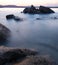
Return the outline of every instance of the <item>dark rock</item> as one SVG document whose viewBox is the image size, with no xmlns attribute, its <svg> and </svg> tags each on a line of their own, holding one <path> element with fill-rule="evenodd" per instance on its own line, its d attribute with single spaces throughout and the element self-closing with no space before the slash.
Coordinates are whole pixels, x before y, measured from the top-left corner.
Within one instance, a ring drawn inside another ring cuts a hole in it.
<svg viewBox="0 0 58 65">
<path fill-rule="evenodd" d="M 4 25 L 0 24 L 0 42 L 3 41 L 5 41 L 10 34 L 10 30 L 6 27 Z"/>
<path fill-rule="evenodd" d="M 40 13 L 46 14 L 47 13 L 54 13 L 54 11 L 47 7 L 41 6 L 39 8 Z"/>
<path fill-rule="evenodd" d="M 3 57 L 1 55 L 0 58 L 0 65 L 4 65 L 5 63 L 5 61 Z"/>
<path fill-rule="evenodd" d="M 27 56 L 32 55 L 37 55 L 38 53 L 38 52 L 34 50 L 24 49 L 22 50 Z"/>
<path fill-rule="evenodd" d="M 8 15 L 5 17 L 8 19 L 13 19 L 15 16 L 12 14 Z"/>
<path fill-rule="evenodd" d="M 16 16 L 12 14 L 9 15 L 8 16 L 7 14 L 6 19 L 10 20 L 8 19 L 14 19 L 16 21 L 22 21 L 24 19 L 17 17 L 19 16 Z"/>
<path fill-rule="evenodd" d="M 25 57 L 27 56 L 22 52 L 21 51 L 17 52 L 16 50 L 10 50 L 12 51 L 8 51 L 3 54 L 4 60 L 6 60 L 5 63 L 9 62 L 7 63 L 11 62 L 15 62 L 19 59 L 20 60 Z"/>
<path fill-rule="evenodd" d="M 54 11 L 47 7 L 41 6 L 40 5 L 39 9 L 35 8 L 33 5 L 30 7 L 28 7 L 23 10 L 23 13 L 36 14 L 43 14 L 54 13 Z"/>
<path fill-rule="evenodd" d="M 0 46 L 0 65 L 56 65 L 56 62 L 54 60 L 53 61 L 49 55 L 34 55 L 33 53 L 37 54 L 35 52 L 35 51 L 27 49 L 20 49 L 16 48 L 15 50 L 15 48 L 11 48 Z M 17 61 L 18 59 L 18 63 Z"/>
<path fill-rule="evenodd" d="M 0 65 L 3 65 L 9 63 L 14 63 L 18 61 L 18 59 L 20 63 L 23 59 L 24 61 L 24 57 L 25 58 L 28 56 L 35 55 L 36 54 L 35 51 L 30 50 L 26 49 L 21 49 L 15 48 L 17 49 L 5 47 L 4 46 L 0 46 Z"/>
<path fill-rule="evenodd" d="M 34 14 L 37 13 L 37 10 L 32 4 L 31 7 L 28 7 L 23 10 L 23 14 L 24 13 Z"/>
<path fill-rule="evenodd" d="M 16 21 L 22 21 L 24 19 L 17 17 L 19 16 L 15 16 L 14 19 Z"/>
<path fill-rule="evenodd" d="M 40 18 L 36 18 L 36 20 L 43 20 Z"/>
</svg>

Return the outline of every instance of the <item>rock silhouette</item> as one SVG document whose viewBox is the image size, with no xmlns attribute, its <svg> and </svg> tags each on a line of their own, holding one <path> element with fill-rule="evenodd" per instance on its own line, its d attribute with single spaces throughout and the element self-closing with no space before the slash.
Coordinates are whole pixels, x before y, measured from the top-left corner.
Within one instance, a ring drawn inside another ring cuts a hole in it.
<svg viewBox="0 0 58 65">
<path fill-rule="evenodd" d="M 44 6 L 40 6 L 39 9 L 35 8 L 32 4 L 31 7 L 28 7 L 23 10 L 23 13 L 36 14 L 45 14 L 54 13 L 54 11 L 49 8 Z"/>
</svg>

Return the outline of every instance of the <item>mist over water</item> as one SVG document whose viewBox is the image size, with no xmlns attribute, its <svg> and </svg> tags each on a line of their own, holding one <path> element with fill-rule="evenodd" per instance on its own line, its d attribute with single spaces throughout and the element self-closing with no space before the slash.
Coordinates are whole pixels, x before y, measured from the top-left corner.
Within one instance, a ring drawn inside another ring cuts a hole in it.
<svg viewBox="0 0 58 65">
<path fill-rule="evenodd" d="M 9 47 L 13 47 L 26 48 L 30 48 L 38 50 L 40 53 L 45 54 L 51 55 L 53 59 L 54 58 L 57 62 L 58 58 L 58 9 L 54 8 L 53 10 L 57 13 L 49 14 L 40 14 L 42 15 L 38 14 L 32 15 L 28 14 L 24 14 L 20 12 L 24 10 L 21 8 L 0 8 L 0 23 L 1 23 L 7 27 L 11 30 L 11 36 L 8 41 L 3 43 L 4 44 L 0 43 L 0 45 L 4 45 Z M 16 16 L 20 16 L 18 17 L 23 18 L 23 21 L 8 20 L 6 19 L 6 15 L 8 15 L 9 14 L 14 14 Z M 39 18 L 39 20 L 37 20 L 35 19 Z M 56 20 L 55 18 L 56 16 Z"/>
</svg>

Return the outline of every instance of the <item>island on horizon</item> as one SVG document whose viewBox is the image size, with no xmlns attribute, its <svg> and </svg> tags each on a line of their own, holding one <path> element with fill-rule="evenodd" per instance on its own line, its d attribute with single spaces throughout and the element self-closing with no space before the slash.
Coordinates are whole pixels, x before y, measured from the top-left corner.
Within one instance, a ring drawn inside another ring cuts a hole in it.
<svg viewBox="0 0 58 65">
<path fill-rule="evenodd" d="M 23 6 L 11 5 L 0 5 L 0 8 L 20 8 L 31 7 L 29 6 Z M 45 7 L 54 8 L 58 8 L 58 6 L 47 6 Z M 40 6 L 36 6 L 34 7 L 38 7 Z"/>
</svg>

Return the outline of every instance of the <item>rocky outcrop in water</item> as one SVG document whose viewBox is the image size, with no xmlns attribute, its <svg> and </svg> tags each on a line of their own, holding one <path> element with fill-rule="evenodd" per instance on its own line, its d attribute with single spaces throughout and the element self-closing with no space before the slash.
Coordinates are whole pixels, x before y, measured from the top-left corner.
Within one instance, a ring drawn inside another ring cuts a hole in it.
<svg viewBox="0 0 58 65">
<path fill-rule="evenodd" d="M 12 14 L 8 15 L 6 15 L 6 18 L 9 19 L 13 19 L 15 16 Z"/>
<path fill-rule="evenodd" d="M 45 13 L 43 14 L 50 13 L 54 13 L 54 11 L 49 8 L 44 6 L 40 6 L 39 9 L 40 12 L 38 13 Z"/>
<path fill-rule="evenodd" d="M 9 37 L 10 33 L 10 30 L 6 27 L 0 23 L 0 42 L 4 41 L 8 38 L 6 37 Z"/>
<path fill-rule="evenodd" d="M 36 55 L 39 53 L 33 50 L 25 49 L 14 48 L 10 48 L 2 46 L 0 46 L 0 65 L 55 65 L 57 64 L 53 61 L 55 60 L 50 59 L 50 57 L 46 55 Z"/>
<path fill-rule="evenodd" d="M 39 9 L 35 8 L 32 4 L 31 7 L 28 7 L 23 10 L 23 13 L 36 14 L 43 14 L 54 13 L 54 11 L 49 8 L 44 6 L 40 6 Z"/>
<path fill-rule="evenodd" d="M 16 16 L 12 14 L 8 15 L 6 15 L 6 19 L 8 20 L 13 19 L 16 21 L 22 21 L 24 19 L 17 17 L 19 16 Z"/>
</svg>

